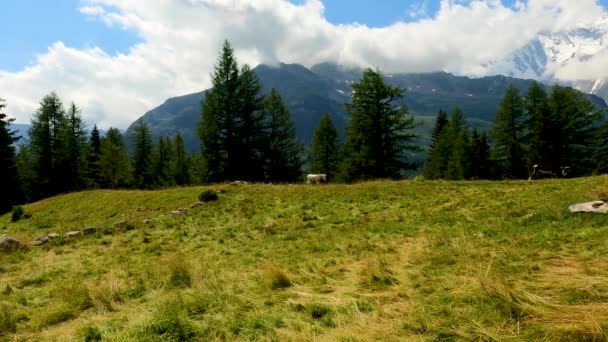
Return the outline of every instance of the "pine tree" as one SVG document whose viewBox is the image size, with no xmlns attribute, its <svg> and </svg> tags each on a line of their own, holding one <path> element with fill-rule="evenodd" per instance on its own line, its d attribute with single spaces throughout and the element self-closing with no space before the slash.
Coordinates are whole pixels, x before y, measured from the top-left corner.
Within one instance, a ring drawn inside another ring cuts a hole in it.
<svg viewBox="0 0 608 342">
<path fill-rule="evenodd" d="M 318 126 L 315 131 L 314 134 L 309 157 L 310 163 L 310 171 L 313 173 L 324 173 L 331 180 L 337 172 L 337 168 L 339 155 L 339 147 L 337 137 L 337 130 L 333 122 L 328 114 L 325 114 L 321 119 Z"/>
<path fill-rule="evenodd" d="M 141 118 L 135 124 L 131 139 L 132 139 L 134 148 L 133 159 L 133 178 L 135 186 L 139 188 L 151 188 L 155 186 L 152 162 L 153 145 L 150 130 L 147 124 Z"/>
<path fill-rule="evenodd" d="M 67 174 L 65 175 L 69 190 L 75 190 L 83 188 L 85 185 L 85 160 L 84 160 L 87 144 L 86 129 L 79 110 L 73 102 L 69 108 L 67 115 L 67 121 L 65 133 L 66 135 L 66 164 L 69 170 Z"/>
<path fill-rule="evenodd" d="M 237 119 L 235 122 L 236 131 L 239 147 L 236 151 L 237 155 L 235 159 L 236 166 L 234 178 L 243 180 L 256 181 L 263 180 L 263 161 L 262 157 L 264 141 L 263 136 L 263 98 L 260 94 L 261 90 L 261 86 L 256 74 L 248 65 L 243 65 L 239 78 L 240 81 L 237 96 L 239 103 L 239 111 Z"/>
<path fill-rule="evenodd" d="M 469 164 L 469 157 L 470 143 L 468 133 L 468 131 L 465 126 L 465 120 L 464 115 L 460 109 L 456 107 L 453 109 L 449 123 L 449 129 L 447 135 L 451 144 L 450 151 L 447 163 L 447 168 L 445 176 L 446 179 L 455 180 L 460 180 L 468 176 Z"/>
<path fill-rule="evenodd" d="M 488 142 L 486 133 L 485 132 L 480 135 L 476 129 L 474 128 L 471 139 L 471 161 L 469 174 L 472 179 L 491 179 L 490 147 Z"/>
<path fill-rule="evenodd" d="M 280 182 L 286 182 L 295 181 L 299 179 L 302 173 L 302 163 L 301 159 L 302 149 L 301 145 L 297 142 L 295 126 L 290 112 L 277 91 L 273 88 L 265 98 L 263 104 L 263 109 L 265 133 L 265 137 L 267 144 L 264 150 L 264 164 L 265 178 L 267 181 Z"/>
<path fill-rule="evenodd" d="M 172 174 L 175 181 L 177 185 L 181 185 L 190 184 L 189 163 L 188 157 L 185 150 L 184 141 L 182 135 L 178 132 L 175 136 L 173 141 L 175 154 L 175 160 Z"/>
<path fill-rule="evenodd" d="M 154 176 L 156 179 L 156 183 L 161 186 L 169 186 L 174 184 L 171 170 L 172 166 L 172 154 L 173 156 L 172 147 L 172 143 L 168 137 L 167 138 L 159 137 L 159 139 L 155 149 L 154 158 Z"/>
<path fill-rule="evenodd" d="M 608 122 L 605 122 L 600 129 L 598 133 L 598 144 L 599 148 L 595 151 L 594 155 L 595 165 L 595 173 L 608 173 Z"/>
<path fill-rule="evenodd" d="M 36 182 L 37 176 L 35 167 L 36 163 L 31 145 L 19 144 L 18 151 L 16 159 L 17 173 L 19 177 L 19 183 L 20 187 L 19 189 L 21 196 L 22 202 L 30 202 L 37 198 L 38 190 L 36 187 Z"/>
<path fill-rule="evenodd" d="M 14 142 L 18 141 L 18 138 L 13 131 L 11 131 L 9 126 L 14 119 L 8 119 L 3 110 L 6 106 L 3 99 L 0 99 L 0 187 L 3 191 L 0 191 L 0 214 L 8 212 L 12 206 L 20 201 L 20 193 L 19 180 L 17 170 Z"/>
<path fill-rule="evenodd" d="M 523 136 L 525 135 L 524 126 L 525 119 L 523 107 L 523 101 L 517 89 L 511 84 L 507 89 L 499 105 L 499 110 L 497 114 L 494 128 L 495 152 L 495 158 L 500 164 L 502 171 L 502 178 L 524 178 L 527 174 L 525 164 L 525 158 L 523 142 Z"/>
<path fill-rule="evenodd" d="M 400 176 L 403 170 L 416 168 L 413 164 L 407 162 L 406 151 L 419 150 L 419 147 L 413 144 L 417 137 L 411 132 L 415 125 L 413 116 L 408 115 L 408 107 L 395 103 L 405 95 L 403 89 L 385 84 L 380 72 L 368 68 L 363 74 L 363 78 L 352 85 L 354 91 L 352 103 L 346 105 L 347 112 L 350 116 L 350 125 L 347 130 L 347 139 L 345 145 L 345 157 L 344 170 L 346 180 L 381 178 L 396 178 Z"/>
<path fill-rule="evenodd" d="M 234 52 L 229 42 L 225 42 L 212 78 L 213 89 L 207 91 L 205 100 L 202 106 L 202 119 L 199 125 L 199 134 L 202 144 L 202 154 L 206 162 L 207 176 L 209 181 L 216 182 L 228 179 L 235 179 L 239 162 L 238 157 L 238 150 L 242 147 L 236 132 L 236 123 L 241 104 L 238 100 L 238 94 L 240 82 L 238 66 L 234 56 Z"/>
<path fill-rule="evenodd" d="M 101 138 L 100 133 L 96 125 L 94 125 L 89 138 L 89 142 L 87 148 L 87 177 L 89 182 L 89 186 L 94 187 L 99 187 L 102 182 L 102 175 L 100 165 L 100 160 L 102 152 L 101 149 Z"/>
<path fill-rule="evenodd" d="M 575 174 L 588 174 L 594 167 L 593 162 L 594 144 L 597 140 L 598 124 L 603 117 L 603 112 L 587 99 L 584 94 L 570 87 L 554 86 L 549 100 L 552 122 L 557 127 L 549 139 L 552 149 L 550 157 L 551 165 L 558 171 L 560 166 L 570 166 Z"/>
<path fill-rule="evenodd" d="M 101 139 L 101 154 L 99 163 L 102 180 L 101 185 L 105 188 L 113 188 L 129 186 L 129 162 L 125 147 L 125 143 L 122 135 L 118 129 L 114 128 L 110 128 L 107 132 L 104 138 Z"/>
<path fill-rule="evenodd" d="M 55 92 L 53 92 L 43 98 L 37 111 L 32 118 L 31 125 L 29 132 L 31 151 L 34 162 L 34 168 L 36 175 L 35 184 L 32 184 L 32 193 L 33 199 L 37 199 L 60 193 L 69 190 L 69 180 L 64 176 L 70 172 L 65 153 L 67 144 L 66 139 L 66 131 L 67 121 L 64 109 L 61 101 Z"/>
<path fill-rule="evenodd" d="M 448 117 L 446 111 L 440 110 L 437 116 L 435 124 L 432 133 L 432 137 L 431 144 L 423 172 L 424 177 L 428 179 L 441 179 L 445 178 L 449 157 L 451 153 L 451 144 L 449 134 L 450 134 Z"/>
<path fill-rule="evenodd" d="M 555 134 L 556 127 L 551 117 L 547 94 L 541 85 L 535 81 L 529 88 L 524 100 L 525 109 L 528 117 L 526 124 L 529 134 L 526 140 L 529 142 L 527 164 L 528 170 L 532 170 L 534 164 L 542 165 L 549 168 L 552 163 L 550 157 L 552 153 L 551 136 Z"/>
</svg>

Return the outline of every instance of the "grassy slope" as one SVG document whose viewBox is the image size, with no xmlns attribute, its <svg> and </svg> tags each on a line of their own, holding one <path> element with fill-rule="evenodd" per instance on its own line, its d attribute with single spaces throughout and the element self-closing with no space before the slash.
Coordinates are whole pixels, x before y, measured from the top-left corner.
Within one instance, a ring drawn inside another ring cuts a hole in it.
<svg viewBox="0 0 608 342">
<path fill-rule="evenodd" d="M 375 182 L 353 185 L 304 186 L 300 185 L 252 185 L 212 187 L 222 191 L 219 201 L 200 206 L 179 217 L 170 217 L 167 212 L 193 203 L 204 187 L 154 191 L 92 191 L 59 196 L 24 207 L 34 217 L 10 224 L 8 215 L 0 217 L 0 232 L 28 241 L 43 233 L 68 231 L 90 225 L 109 225 L 125 219 L 135 224 L 136 229 L 103 236 L 97 235 L 0 256 L 0 331 L 10 340 L 69 341 L 102 336 L 105 341 L 200 340 L 355 341 L 461 339 L 605 340 L 608 332 L 608 215 L 570 214 L 567 205 L 608 195 L 608 176 L 590 178 L 528 182 Z M 153 219 L 150 225 L 140 223 L 145 218 Z"/>
</svg>

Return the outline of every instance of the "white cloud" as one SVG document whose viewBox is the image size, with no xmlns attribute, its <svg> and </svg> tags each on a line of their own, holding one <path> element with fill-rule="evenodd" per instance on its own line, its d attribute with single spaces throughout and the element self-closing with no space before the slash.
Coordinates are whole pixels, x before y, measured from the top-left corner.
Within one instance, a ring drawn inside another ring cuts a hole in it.
<svg viewBox="0 0 608 342">
<path fill-rule="evenodd" d="M 19 122 L 27 122 L 43 96 L 54 89 L 66 101 L 76 101 L 89 123 L 97 122 L 101 127 L 115 126 L 124 127 L 169 97 L 199 91 L 210 86 L 210 76 L 223 40 L 231 40 L 241 63 L 299 63 L 309 66 L 326 61 L 350 65 L 379 67 L 387 72 L 445 70 L 461 74 L 483 75 L 488 71 L 484 65 L 514 52 L 539 33 L 555 31 L 571 27 L 582 21 L 593 21 L 605 12 L 594 0 L 528 0 L 507 8 L 498 0 L 442 0 L 438 14 L 410 23 L 398 23 L 382 28 L 371 28 L 361 24 L 333 25 L 324 18 L 324 6 L 320 0 L 310 0 L 299 6 L 284 0 L 84 0 L 80 12 L 107 24 L 135 32 L 143 42 L 132 47 L 128 53 L 111 55 L 98 48 L 75 49 L 58 42 L 38 57 L 34 65 L 16 73 L 0 72 L 0 88 L 8 102 L 10 113 L 16 116 Z M 557 75 L 567 78 L 576 70 L 588 68 L 590 74 L 607 71 L 608 56 L 604 53 Z"/>
</svg>

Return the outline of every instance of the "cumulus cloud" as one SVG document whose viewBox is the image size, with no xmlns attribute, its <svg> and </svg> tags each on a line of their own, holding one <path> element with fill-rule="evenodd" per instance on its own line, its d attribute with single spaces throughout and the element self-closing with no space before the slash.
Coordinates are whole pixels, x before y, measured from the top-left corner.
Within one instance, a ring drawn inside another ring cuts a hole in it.
<svg viewBox="0 0 608 342">
<path fill-rule="evenodd" d="M 125 127 L 134 120 L 169 97 L 195 92 L 209 87 L 211 73 L 223 40 L 230 39 L 241 63 L 299 63 L 309 66 L 322 62 L 333 62 L 349 66 L 378 67 L 387 72 L 418 72 L 444 70 L 460 74 L 483 75 L 488 72 L 487 64 L 513 53 L 541 32 L 551 32 L 575 27 L 580 21 L 594 21 L 605 12 L 595 0 L 538 0 L 518 1 L 514 6 L 506 7 L 498 0 L 441 0 L 440 9 L 433 17 L 425 16 L 414 22 L 399 22 L 383 28 L 371 28 L 361 24 L 335 25 L 325 20 L 323 1 L 309 0 L 299 5 L 283 0 L 82 0 L 81 13 L 109 25 L 136 33 L 142 40 L 126 53 L 112 55 L 98 48 L 76 49 L 57 41 L 38 57 L 34 65 L 16 73 L 0 72 L 0 88 L 18 122 L 27 122 L 43 96 L 54 89 L 61 97 L 82 107 L 86 121 L 105 127 L 112 126 Z M 608 71 L 605 53 L 570 68 Z M 571 77 L 567 71 L 559 76 Z"/>
</svg>

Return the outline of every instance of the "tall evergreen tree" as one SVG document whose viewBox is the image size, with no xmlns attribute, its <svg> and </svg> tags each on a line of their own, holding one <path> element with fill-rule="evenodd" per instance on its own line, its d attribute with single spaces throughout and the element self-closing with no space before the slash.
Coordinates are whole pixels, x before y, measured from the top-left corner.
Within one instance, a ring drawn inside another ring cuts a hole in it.
<svg viewBox="0 0 608 342">
<path fill-rule="evenodd" d="M 302 149 L 301 145 L 297 142 L 295 126 L 290 112 L 286 105 L 277 91 L 273 88 L 263 101 L 263 109 L 265 133 L 265 137 L 267 144 L 264 150 L 264 163 L 265 179 L 269 181 L 287 182 L 298 180 L 302 173 L 302 163 L 301 159 Z"/>
<path fill-rule="evenodd" d="M 0 99 L 0 187 L 3 191 L 0 191 L 0 215 L 10 210 L 12 206 L 20 201 L 20 193 L 19 180 L 17 170 L 14 142 L 18 140 L 15 132 L 11 131 L 9 126 L 14 119 L 8 119 L 3 110 L 6 106 L 3 99 Z"/>
<path fill-rule="evenodd" d="M 457 107 L 453 109 L 449 123 L 449 129 L 447 135 L 451 144 L 450 151 L 447 163 L 447 168 L 445 176 L 446 179 L 455 180 L 460 180 L 468 176 L 469 164 L 469 157 L 470 143 L 468 133 L 468 131 L 465 126 L 465 120 L 463 112 Z"/>
<path fill-rule="evenodd" d="M 419 150 L 419 147 L 413 144 L 417 137 L 411 132 L 415 125 L 413 116 L 409 115 L 407 107 L 396 103 L 405 94 L 403 89 L 385 84 L 381 73 L 368 68 L 364 72 L 361 80 L 352 84 L 354 90 L 352 103 L 346 105 L 347 112 L 350 116 L 350 124 L 347 130 L 347 139 L 345 145 L 345 155 L 344 172 L 347 180 L 378 178 L 398 178 L 403 170 L 416 168 L 413 164 L 407 162 L 407 151 Z"/>
<path fill-rule="evenodd" d="M 97 187 L 101 185 L 102 181 L 102 174 L 100 164 L 100 159 L 102 154 L 101 145 L 101 139 L 100 132 L 95 124 L 90 135 L 88 144 L 87 149 L 87 176 L 90 186 Z"/>
<path fill-rule="evenodd" d="M 499 110 L 497 114 L 494 129 L 495 153 L 495 159 L 500 163 L 503 178 L 524 178 L 527 174 L 525 163 L 525 158 L 523 140 L 523 136 L 525 135 L 524 126 L 525 119 L 523 107 L 523 101 L 517 89 L 511 84 L 507 89 L 499 105 Z"/>
<path fill-rule="evenodd" d="M 236 165 L 234 178 L 238 179 L 254 181 L 263 179 L 263 161 L 262 157 L 264 141 L 263 130 L 263 97 L 260 95 L 261 91 L 261 85 L 256 74 L 248 65 L 244 65 L 241 69 L 239 86 L 237 94 L 237 98 L 239 102 L 239 111 L 237 119 L 235 122 L 236 133 L 239 145 L 235 152 L 237 154 L 235 160 Z"/>
<path fill-rule="evenodd" d="M 552 121 L 547 94 L 541 85 L 535 81 L 530 87 L 524 99 L 525 110 L 528 116 L 527 127 L 529 134 L 526 140 L 529 142 L 527 164 L 528 170 L 532 170 L 534 164 L 542 165 L 545 167 L 550 167 L 551 163 L 550 157 L 552 153 L 551 136 L 556 134 L 556 127 L 554 122 Z"/>
<path fill-rule="evenodd" d="M 152 162 L 153 145 L 149 126 L 140 118 L 136 123 L 131 138 L 133 142 L 134 149 L 132 161 L 133 161 L 133 178 L 135 186 L 139 188 L 151 188 L 155 186 Z"/>
<path fill-rule="evenodd" d="M 102 187 L 107 188 L 113 188 L 128 186 L 130 177 L 129 172 L 129 162 L 125 147 L 125 143 L 121 132 L 116 128 L 110 128 L 101 140 L 101 154 L 99 163 L 102 180 L 101 183 Z"/>
<path fill-rule="evenodd" d="M 202 106 L 202 119 L 199 125 L 199 134 L 202 144 L 202 154 L 206 162 L 207 176 L 209 181 L 215 182 L 227 179 L 233 179 L 237 176 L 238 160 L 238 150 L 241 146 L 236 131 L 240 104 L 237 96 L 239 89 L 240 82 L 238 66 L 233 50 L 229 42 L 225 40 L 224 45 L 212 78 L 213 89 L 207 91 L 205 100 Z"/>
<path fill-rule="evenodd" d="M 552 149 L 550 157 L 551 165 L 558 170 L 559 166 L 570 166 L 576 174 L 586 174 L 594 168 L 592 156 L 593 156 L 598 129 L 598 124 L 603 117 L 603 112 L 587 99 L 584 94 L 570 87 L 563 87 L 555 85 L 553 89 L 549 100 L 552 122 L 556 127 L 550 138 L 550 144 Z"/>
<path fill-rule="evenodd" d="M 321 119 L 318 126 L 315 131 L 314 134 L 309 157 L 310 163 L 310 171 L 313 173 L 324 173 L 331 180 L 337 172 L 337 168 L 339 155 L 339 147 L 337 137 L 337 130 L 333 122 L 328 114 L 325 114 Z"/>
<path fill-rule="evenodd" d="M 154 176 L 158 185 L 163 186 L 169 186 L 174 184 L 171 170 L 172 166 L 172 158 L 173 154 L 172 149 L 172 143 L 168 137 L 167 138 L 159 137 L 159 139 L 155 149 L 154 158 Z"/>
<path fill-rule="evenodd" d="M 424 177 L 428 179 L 440 179 L 444 178 L 447 171 L 447 164 L 451 151 L 451 144 L 449 136 L 449 122 L 446 111 L 440 110 L 437 116 L 433 130 L 431 144 L 423 172 Z"/>
<path fill-rule="evenodd" d="M 21 198 L 23 202 L 29 202 L 38 198 L 39 191 L 36 187 L 36 182 L 37 176 L 35 167 L 36 163 L 35 155 L 32 151 L 32 145 L 20 144 L 18 147 L 18 151 L 16 159 L 17 172 L 19 177 L 19 182 Z"/>
<path fill-rule="evenodd" d="M 85 156 L 87 145 L 87 138 L 86 129 L 79 110 L 73 102 L 70 106 L 66 117 L 67 121 L 65 133 L 66 135 L 66 162 L 69 172 L 63 176 L 66 177 L 65 183 L 68 184 L 68 190 L 75 190 L 83 188 L 85 185 Z"/>
<path fill-rule="evenodd" d="M 67 121 L 64 109 L 61 101 L 55 92 L 53 92 L 43 98 L 40 104 L 40 107 L 33 116 L 29 132 L 31 151 L 34 162 L 34 168 L 36 175 L 35 184 L 33 184 L 32 196 L 36 199 L 60 193 L 68 190 L 70 185 L 66 183 L 65 175 L 70 172 L 65 153 L 67 144 L 66 139 L 66 131 Z"/>
<path fill-rule="evenodd" d="M 189 162 L 188 157 L 185 150 L 184 141 L 182 135 L 178 132 L 175 136 L 173 141 L 175 154 L 175 159 L 173 167 L 173 171 L 172 175 L 177 185 L 181 185 L 190 184 Z"/>
<path fill-rule="evenodd" d="M 490 179 L 491 175 L 490 152 L 490 147 L 488 142 L 486 133 L 485 132 L 480 135 L 476 129 L 474 128 L 471 139 L 471 162 L 469 172 L 470 177 L 476 179 Z"/>
</svg>

